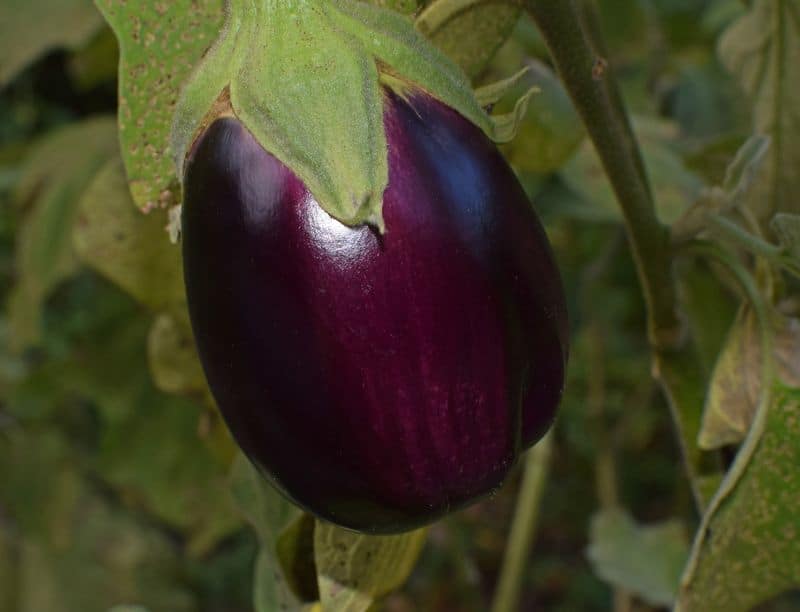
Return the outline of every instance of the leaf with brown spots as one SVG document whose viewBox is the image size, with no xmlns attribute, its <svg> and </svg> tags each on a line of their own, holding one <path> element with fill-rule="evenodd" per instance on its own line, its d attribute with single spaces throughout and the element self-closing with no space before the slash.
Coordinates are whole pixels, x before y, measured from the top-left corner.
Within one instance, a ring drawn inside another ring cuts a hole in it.
<svg viewBox="0 0 800 612">
<path fill-rule="evenodd" d="M 683 580 L 678 609 L 683 612 L 744 612 L 782 592 L 800 587 L 800 515 L 797 511 L 800 503 L 800 390 L 777 385 L 772 400 L 764 409 L 761 437 L 735 485 L 726 497 L 720 501 L 696 544 L 692 563 Z"/>
<path fill-rule="evenodd" d="M 97 5 L 116 34 L 120 47 L 119 86 L 119 115 L 120 141 L 131 191 L 136 204 L 145 209 L 179 203 L 178 182 L 169 146 L 169 137 L 174 108 L 184 82 L 220 31 L 223 15 L 222 0 L 144 0 L 133 2 L 122 0 L 96 0 Z"/>
</svg>

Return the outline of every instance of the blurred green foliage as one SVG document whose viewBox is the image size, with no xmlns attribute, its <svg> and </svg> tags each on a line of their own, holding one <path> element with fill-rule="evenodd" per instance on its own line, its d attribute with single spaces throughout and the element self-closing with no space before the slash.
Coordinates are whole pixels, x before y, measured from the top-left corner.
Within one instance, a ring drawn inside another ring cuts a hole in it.
<svg viewBox="0 0 800 612">
<path fill-rule="evenodd" d="M 168 214 L 158 206 L 143 216 L 133 204 L 176 202 L 170 156 L 146 146 L 126 154 L 146 158 L 152 177 L 125 176 L 111 115 L 118 110 L 115 38 L 88 3 L 39 0 L 34 3 L 11 2 L 0 9 L 0 45 L 0 291 L 0 490 L 0 611 L 19 612 L 247 611 L 255 607 L 265 612 L 341 594 L 349 576 L 317 581 L 318 566 L 335 565 L 313 542 L 342 536 L 322 531 L 264 483 L 236 452 L 200 375 L 186 319 L 178 249 L 167 239 Z M 520 88 L 539 86 L 518 138 L 504 149 L 545 220 L 567 286 L 573 342 L 567 392 L 555 434 L 554 460 L 542 503 L 539 534 L 524 577 L 523 610 L 599 611 L 635 601 L 636 610 L 662 609 L 678 591 L 677 577 L 690 534 L 699 525 L 667 407 L 650 376 L 644 306 L 617 208 L 599 161 L 553 69 L 536 27 L 511 9 L 492 22 L 482 10 L 446 23 L 438 39 L 481 85 L 531 66 Z M 663 222 L 689 223 L 713 185 L 725 185 L 725 171 L 749 133 L 764 127 L 775 139 L 796 128 L 797 105 L 776 93 L 776 76 L 754 81 L 748 40 L 760 40 L 771 9 L 797 4 L 756 1 L 751 11 L 739 0 L 599 0 L 610 56 L 634 119 Z M 518 483 L 516 472 L 498 494 L 431 527 L 420 559 L 405 585 L 376 604 L 390 611 L 485 611 L 497 579 Z M 780 388 L 759 449 L 737 495 L 714 518 L 713 548 L 700 550 L 700 568 L 686 601 L 711 588 L 723 591 L 715 609 L 726 609 L 726 581 L 756 581 L 750 604 L 797 583 L 771 566 L 798 553 L 778 546 L 794 525 L 781 515 L 765 527 L 766 546 L 776 546 L 763 565 L 729 567 L 725 554 L 757 556 L 740 524 L 759 521 L 753 496 L 794 510 L 797 494 L 785 472 L 771 470 L 795 431 L 784 426 L 797 407 L 796 393 Z M 696 378 L 708 381 L 737 309 L 738 295 L 714 264 L 686 259 L 679 268 L 681 296 L 704 369 Z M 771 227 L 791 251 L 797 247 L 792 187 L 780 181 L 800 149 L 784 140 L 769 151 L 774 160 L 750 199 L 779 191 L 778 205 L 758 209 L 763 228 Z M 122 128 L 150 110 L 159 115 L 155 133 L 166 132 L 172 102 L 190 62 L 169 69 L 159 97 L 122 101 Z M 217 22 L 202 21 L 203 29 L 162 39 L 170 54 L 184 43 L 201 54 Z M 492 59 L 458 44 L 480 23 L 492 50 L 509 35 Z M 797 71 L 797 60 L 768 48 L 774 70 Z M 188 3 L 203 15 L 219 15 L 219 2 Z M 408 13 L 432 3 L 381 2 Z M 80 24 L 66 28 L 59 11 L 69 12 Z M 103 11 L 119 10 L 121 3 L 102 0 Z M 783 213 L 771 226 L 766 211 Z M 403 582 L 403 571 L 382 581 Z M 757 98 L 752 119 L 747 94 Z"/>
</svg>

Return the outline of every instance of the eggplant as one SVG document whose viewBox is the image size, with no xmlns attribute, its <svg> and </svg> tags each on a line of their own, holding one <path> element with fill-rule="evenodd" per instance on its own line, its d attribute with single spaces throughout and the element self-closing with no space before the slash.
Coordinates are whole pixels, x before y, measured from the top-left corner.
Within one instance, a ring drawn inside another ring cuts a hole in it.
<svg viewBox="0 0 800 612">
<path fill-rule="evenodd" d="M 383 197 L 384 233 L 369 225 L 347 226 L 326 213 L 293 171 L 265 150 L 242 123 L 232 116 L 216 118 L 196 140 L 185 162 L 182 243 L 186 292 L 196 345 L 213 395 L 236 441 L 259 470 L 290 499 L 323 520 L 363 533 L 397 533 L 427 524 L 497 490 L 523 450 L 535 443 L 552 424 L 562 392 L 568 351 L 567 319 L 562 284 L 545 232 L 514 172 L 484 132 L 447 105 L 418 89 L 403 96 L 384 90 L 384 125 L 388 146 L 389 182 Z"/>
</svg>

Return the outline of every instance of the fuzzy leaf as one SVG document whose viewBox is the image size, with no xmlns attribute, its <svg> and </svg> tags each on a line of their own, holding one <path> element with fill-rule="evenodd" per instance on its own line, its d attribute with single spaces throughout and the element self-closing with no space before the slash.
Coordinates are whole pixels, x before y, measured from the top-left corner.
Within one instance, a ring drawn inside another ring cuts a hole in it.
<svg viewBox="0 0 800 612">
<path fill-rule="evenodd" d="M 587 554 L 596 574 L 611 584 L 632 592 L 651 605 L 666 606 L 673 602 L 677 593 L 680 576 L 689 552 L 688 536 L 684 527 L 679 521 L 673 520 L 650 526 L 640 526 L 626 511 L 615 509 L 598 512 L 591 520 L 590 543 Z"/>
<path fill-rule="evenodd" d="M 800 503 L 800 473 L 797 468 L 800 463 L 800 391 L 778 385 L 775 390 L 771 403 L 765 407 L 760 435 L 753 438 L 757 442 L 744 457 L 741 449 L 733 470 L 741 460 L 742 469 L 731 489 L 715 506 L 703 530 L 698 533 L 692 561 L 684 577 L 677 610 L 685 612 L 747 612 L 762 602 L 784 591 L 800 588 L 800 548 L 796 545 L 800 530 L 800 515 L 796 510 Z"/>
<path fill-rule="evenodd" d="M 738 79 L 752 101 L 754 132 L 769 136 L 772 142 L 764 177 L 748 204 L 759 219 L 766 223 L 777 212 L 800 212 L 800 173 L 796 172 L 800 164 L 800 64 L 797 60 L 800 55 L 800 0 L 755 0 L 747 13 L 732 24 L 720 39 L 719 53 L 725 65 Z"/>
<path fill-rule="evenodd" d="M 179 310 L 185 301 L 179 248 L 171 244 L 166 231 L 167 213 L 161 209 L 144 214 L 137 209 L 131 199 L 120 157 L 114 156 L 104 166 L 89 186 L 81 200 L 78 219 L 74 229 L 73 242 L 80 259 L 126 291 L 138 301 L 155 311 L 177 306 Z"/>
<path fill-rule="evenodd" d="M 427 530 L 423 529 L 396 536 L 369 536 L 352 532 L 318 521 L 315 532 L 315 553 L 321 602 L 324 609 L 345 612 L 365 612 L 377 599 L 402 585 L 410 574 L 425 542 Z"/>
<path fill-rule="evenodd" d="M 27 211 L 17 236 L 15 263 L 18 281 L 10 295 L 9 311 L 12 332 L 10 340 L 12 348 L 20 350 L 38 342 L 40 334 L 40 311 L 44 300 L 59 283 L 71 275 L 76 268 L 76 263 L 70 237 L 80 197 L 104 161 L 117 152 L 116 131 L 113 118 L 99 117 L 70 125 L 47 136 L 31 150 L 23 164 L 14 200 Z"/>
<path fill-rule="evenodd" d="M 119 87 L 119 109 L 118 114 L 121 148 L 133 199 L 138 206 L 146 209 L 177 203 L 180 199 L 169 140 L 172 118 L 182 85 L 220 30 L 223 15 L 222 0 L 148 0 L 133 2 L 122 0 L 96 0 L 96 4 L 116 34 L 120 46 Z"/>
<path fill-rule="evenodd" d="M 75 48 L 86 42 L 102 26 L 102 19 L 91 0 L 4 0 L 0 5 L 0 88 L 7 84 L 17 73 L 51 48 L 60 47 Z"/>
<path fill-rule="evenodd" d="M 353 0 L 273 3 L 262 0 L 237 0 L 231 3 L 226 25 L 221 36 L 186 86 L 176 113 L 172 138 L 176 164 L 181 174 L 185 155 L 198 130 L 207 122 L 213 106 L 227 97 L 231 112 L 237 116 L 263 146 L 297 174 L 327 213 L 347 224 L 369 223 L 382 229 L 382 201 L 388 178 L 388 151 L 383 121 L 384 107 L 381 74 L 388 73 L 394 85 L 413 83 L 456 109 L 491 135 L 503 135 L 478 104 L 464 75 L 415 29 L 406 17 Z"/>
<path fill-rule="evenodd" d="M 495 104 L 515 88 L 522 80 L 525 75 L 530 71 L 530 67 L 526 66 L 510 77 L 480 87 L 475 90 L 475 95 L 478 102 L 483 108 Z"/>
<path fill-rule="evenodd" d="M 417 0 L 363 0 L 366 2 L 376 6 L 393 10 L 403 14 L 408 15 L 417 10 L 422 2 Z"/>
<path fill-rule="evenodd" d="M 334 0 L 339 11 L 333 15 L 342 24 L 347 23 L 368 51 L 402 77 L 420 86 L 438 99 L 446 103 L 483 130 L 491 138 L 495 138 L 495 127 L 478 102 L 468 81 L 462 71 L 407 23 L 403 18 L 375 10 L 365 10 L 352 0 Z M 374 36 L 377 30 L 384 38 Z"/>
</svg>

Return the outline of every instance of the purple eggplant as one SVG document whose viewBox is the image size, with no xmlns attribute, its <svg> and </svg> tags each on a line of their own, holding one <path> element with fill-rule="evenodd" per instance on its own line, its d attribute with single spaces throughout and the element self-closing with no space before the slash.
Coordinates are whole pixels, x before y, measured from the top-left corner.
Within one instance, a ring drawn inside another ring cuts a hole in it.
<svg viewBox="0 0 800 612">
<path fill-rule="evenodd" d="M 197 140 L 187 160 L 182 225 L 186 291 L 198 351 L 213 394 L 236 441 L 265 476 L 296 503 L 324 520 L 368 534 L 400 532 L 431 522 L 496 490 L 523 450 L 538 440 L 552 424 L 563 388 L 568 340 L 565 304 L 560 277 L 546 235 L 512 169 L 482 131 L 448 106 L 419 91 L 403 98 L 386 91 L 384 123 L 388 145 L 389 182 L 383 202 L 384 234 L 367 225 L 348 227 L 327 214 L 293 172 L 264 149 L 238 120 L 229 116 L 215 120 Z"/>
</svg>

